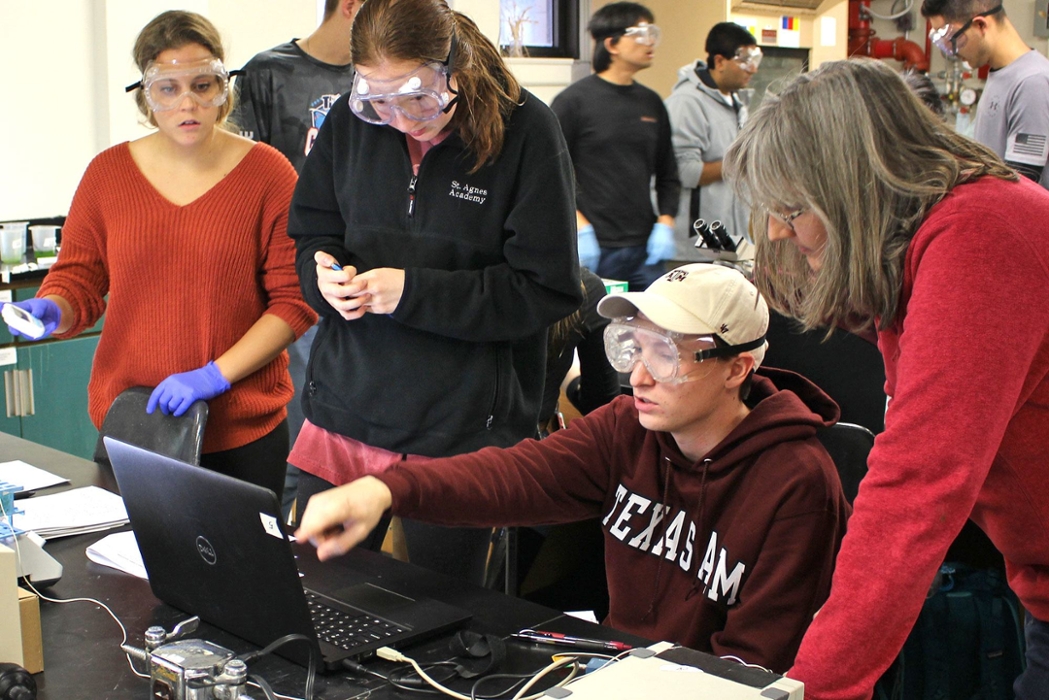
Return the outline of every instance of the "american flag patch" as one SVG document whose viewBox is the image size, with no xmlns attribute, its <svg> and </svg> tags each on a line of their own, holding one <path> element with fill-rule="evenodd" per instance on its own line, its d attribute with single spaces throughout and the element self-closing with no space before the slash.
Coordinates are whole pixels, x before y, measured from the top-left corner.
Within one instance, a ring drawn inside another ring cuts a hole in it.
<svg viewBox="0 0 1049 700">
<path fill-rule="evenodd" d="M 1045 158 L 1047 153 L 1047 136 L 1041 135 L 1019 133 L 1016 134 L 1010 151 L 1015 154 L 1024 156 Z"/>
</svg>

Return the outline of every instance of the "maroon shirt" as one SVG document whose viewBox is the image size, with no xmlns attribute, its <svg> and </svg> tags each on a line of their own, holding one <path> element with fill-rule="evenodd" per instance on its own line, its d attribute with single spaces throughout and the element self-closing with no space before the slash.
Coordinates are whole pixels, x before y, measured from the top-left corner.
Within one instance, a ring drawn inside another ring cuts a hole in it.
<svg viewBox="0 0 1049 700">
<path fill-rule="evenodd" d="M 392 489 L 395 514 L 455 526 L 532 525 L 562 523 L 597 517 L 603 518 L 610 603 L 607 625 L 650 639 L 669 641 L 721 655 L 730 654 L 780 672 L 790 667 L 804 631 L 829 592 L 832 567 L 849 511 L 834 465 L 815 436 L 817 428 L 836 422 L 839 408 L 815 386 L 794 373 L 761 368 L 751 396 L 752 411 L 732 433 L 697 463 L 685 458 L 669 435 L 643 429 L 630 397 L 621 397 L 540 442 L 529 440 L 507 449 L 488 448 L 471 454 L 389 469 L 378 477 Z"/>
</svg>

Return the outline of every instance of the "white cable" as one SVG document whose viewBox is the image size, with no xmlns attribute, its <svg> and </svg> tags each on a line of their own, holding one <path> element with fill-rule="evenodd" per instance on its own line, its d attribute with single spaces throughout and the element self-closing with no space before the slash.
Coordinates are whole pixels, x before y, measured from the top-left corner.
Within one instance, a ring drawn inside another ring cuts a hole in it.
<svg viewBox="0 0 1049 700">
<path fill-rule="evenodd" d="M 906 7 L 902 10 L 894 14 L 886 15 L 881 15 L 875 12 L 868 7 L 866 9 L 867 14 L 875 18 L 883 20 L 894 20 L 905 15 L 910 12 L 913 7 L 913 0 L 908 0 Z"/>
<path fill-rule="evenodd" d="M 545 690 L 525 697 L 524 693 L 540 679 L 552 671 L 562 668 L 567 665 L 572 664 L 573 668 L 569 675 L 554 686 L 561 686 L 574 678 L 578 673 L 577 657 L 561 655 L 554 657 L 554 661 L 534 675 L 517 693 L 511 700 L 537 700 L 545 694 Z M 389 661 L 410 664 L 418 675 L 427 683 L 440 692 L 458 700 L 473 700 L 468 696 L 460 693 L 440 684 L 428 675 L 417 661 L 389 647 L 382 647 L 375 652 L 378 657 Z"/>
<path fill-rule="evenodd" d="M 567 665 L 572 663 L 573 667 L 568 677 L 553 686 L 556 687 L 561 686 L 574 678 L 578 673 L 578 664 L 575 657 L 567 656 L 558 657 L 554 656 L 554 661 L 536 674 L 513 696 L 512 700 L 531 700 L 540 697 L 545 694 L 545 691 L 526 697 L 524 694 L 537 682 L 546 675 Z"/>
<path fill-rule="evenodd" d="M 734 655 L 725 655 L 720 657 L 721 659 L 734 661 L 744 666 L 761 670 L 767 673 L 773 673 L 771 670 L 760 665 L 752 663 L 749 663 Z"/>
<path fill-rule="evenodd" d="M 127 643 L 128 637 L 125 626 L 108 606 L 100 601 L 92 598 L 82 598 L 60 599 L 48 597 L 35 588 L 27 574 L 23 577 L 28 588 L 41 599 L 53 603 L 62 604 L 76 602 L 91 602 L 105 610 L 116 623 L 122 632 L 122 645 Z M 17 566 L 21 571 L 21 558 L 17 535 L 14 531 L 13 519 L 8 515 L 0 500 L 0 520 L 6 520 L 11 528 Z M 129 654 L 124 653 L 131 671 L 140 678 L 150 678 L 149 674 L 143 674 L 136 669 Z"/>
<path fill-rule="evenodd" d="M 376 651 L 376 655 L 380 658 L 390 661 L 410 664 L 418 675 L 427 683 L 442 693 L 461 700 L 472 700 L 469 696 L 460 693 L 444 686 L 429 676 L 415 660 L 405 656 L 398 651 L 389 647 L 382 647 Z"/>
</svg>

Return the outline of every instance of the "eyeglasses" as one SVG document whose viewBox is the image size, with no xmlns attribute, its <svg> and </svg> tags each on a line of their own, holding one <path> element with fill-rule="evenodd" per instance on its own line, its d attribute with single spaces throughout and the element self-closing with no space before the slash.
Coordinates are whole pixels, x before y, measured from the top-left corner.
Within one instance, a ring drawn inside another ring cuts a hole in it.
<svg viewBox="0 0 1049 700">
<path fill-rule="evenodd" d="M 638 44 L 655 47 L 659 42 L 661 38 L 661 30 L 657 25 L 651 24 L 640 24 L 640 25 L 629 27 L 624 32 L 624 36 L 632 37 Z"/>
<path fill-rule="evenodd" d="M 740 46 L 737 50 L 732 60 L 738 63 L 741 69 L 748 72 L 757 72 L 763 57 L 760 47 L 754 46 Z"/>
<path fill-rule="evenodd" d="M 458 94 L 450 85 L 451 66 L 455 56 L 456 40 L 453 34 L 450 52 L 444 62 L 428 62 L 401 76 L 385 80 L 369 79 L 357 70 L 354 75 L 351 91 L 350 108 L 357 117 L 371 124 L 384 125 L 392 122 L 398 111 L 411 121 L 431 121 L 450 111 L 458 99 Z"/>
<path fill-rule="evenodd" d="M 793 221 L 807 211 L 807 209 L 803 207 L 785 214 L 779 213 L 768 208 L 764 209 L 765 213 L 770 217 L 774 218 L 793 232 L 795 232 Z"/>
<path fill-rule="evenodd" d="M 690 371 L 682 371 L 690 359 L 698 364 L 707 359 L 729 355 L 738 352 L 738 348 L 717 347 L 713 336 L 687 335 L 661 329 L 647 328 L 636 325 L 634 318 L 616 319 L 605 328 L 604 337 L 606 355 L 613 368 L 622 373 L 631 373 L 638 362 L 642 362 L 654 380 L 660 383 L 676 384 L 703 378 L 694 374 L 694 368 Z M 688 353 L 680 347 L 681 342 L 701 348 Z"/>
<path fill-rule="evenodd" d="M 239 75 L 239 71 L 228 72 L 221 61 L 215 57 L 189 62 L 174 61 L 165 63 L 149 62 L 140 81 L 125 88 L 126 92 L 142 89 L 147 105 L 155 112 L 177 109 L 187 96 L 202 107 L 218 107 L 228 100 L 230 75 Z"/>
<path fill-rule="evenodd" d="M 948 23 L 938 28 L 931 29 L 929 33 L 929 39 L 943 54 L 947 58 L 957 58 L 957 41 L 972 25 L 975 19 L 994 15 L 1003 9 L 1003 4 L 999 5 L 989 10 L 975 14 L 957 30 L 952 30 L 952 25 Z"/>
</svg>

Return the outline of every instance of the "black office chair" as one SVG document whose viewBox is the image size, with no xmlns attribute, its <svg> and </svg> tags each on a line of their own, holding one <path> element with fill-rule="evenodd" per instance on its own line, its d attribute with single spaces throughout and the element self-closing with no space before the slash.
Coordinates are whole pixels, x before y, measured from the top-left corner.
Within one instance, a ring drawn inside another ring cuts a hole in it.
<svg viewBox="0 0 1049 700">
<path fill-rule="evenodd" d="M 108 410 L 101 429 L 94 453 L 94 461 L 106 467 L 111 466 L 102 437 L 108 436 L 187 463 L 199 465 L 205 426 L 208 415 L 208 404 L 201 400 L 194 402 L 183 416 L 176 417 L 163 414 L 159 409 L 150 414 L 146 412 L 146 406 L 153 389 L 139 386 L 130 388 L 118 395 Z"/>
<path fill-rule="evenodd" d="M 834 329 L 829 339 L 824 341 L 825 329 L 802 331 L 797 321 L 771 311 L 767 335 L 769 346 L 762 365 L 793 371 L 809 379 L 834 399 L 841 409 L 840 420 L 864 426 L 876 434 L 884 431 L 884 416 L 886 407 L 884 363 L 876 344 L 841 329 Z"/>
<path fill-rule="evenodd" d="M 851 505 L 857 493 L 860 482 L 867 472 L 867 457 L 873 446 L 875 437 L 871 431 L 860 425 L 840 422 L 818 431 L 817 436 L 833 460 L 838 472 L 846 498 Z"/>
</svg>

